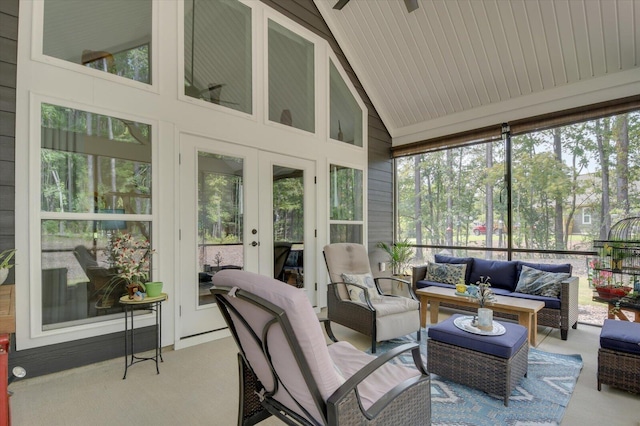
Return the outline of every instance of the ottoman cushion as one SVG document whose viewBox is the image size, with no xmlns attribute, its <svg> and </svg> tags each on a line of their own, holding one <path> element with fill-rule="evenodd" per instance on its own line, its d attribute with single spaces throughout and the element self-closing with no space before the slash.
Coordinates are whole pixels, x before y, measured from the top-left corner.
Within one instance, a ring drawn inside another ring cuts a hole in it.
<svg viewBox="0 0 640 426">
<path fill-rule="evenodd" d="M 428 333 L 429 338 L 442 342 L 499 357 L 508 359 L 512 357 L 517 351 L 527 340 L 528 333 L 525 327 L 517 324 L 505 322 L 499 322 L 506 328 L 506 333 L 499 336 L 488 336 L 476 334 L 459 329 L 454 323 L 454 319 L 464 315 L 455 314 L 446 320 L 436 325 L 429 327 Z"/>
<path fill-rule="evenodd" d="M 603 348 L 635 354 L 640 354 L 640 324 L 632 322 L 614 320 L 610 319 L 605 319 L 600 336 L 600 346 Z"/>
</svg>

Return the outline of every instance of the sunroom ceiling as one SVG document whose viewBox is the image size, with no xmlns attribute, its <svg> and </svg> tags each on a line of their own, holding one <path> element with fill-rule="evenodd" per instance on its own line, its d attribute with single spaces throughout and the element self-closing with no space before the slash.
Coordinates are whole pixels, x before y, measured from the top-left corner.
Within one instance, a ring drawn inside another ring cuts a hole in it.
<svg viewBox="0 0 640 426">
<path fill-rule="evenodd" d="M 332 9 L 337 0 L 314 0 L 393 138 L 393 145 L 413 142 L 517 119 L 640 93 L 640 0 L 418 0 L 419 8 L 409 14 L 402 0 L 350 0 L 342 10 Z"/>
</svg>

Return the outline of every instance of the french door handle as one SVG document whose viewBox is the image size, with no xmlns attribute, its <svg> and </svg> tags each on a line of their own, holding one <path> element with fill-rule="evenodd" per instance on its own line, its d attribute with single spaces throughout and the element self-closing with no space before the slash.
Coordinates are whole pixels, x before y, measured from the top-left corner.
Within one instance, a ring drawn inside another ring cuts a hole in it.
<svg viewBox="0 0 640 426">
<path fill-rule="evenodd" d="M 255 247 L 259 245 L 259 242 L 253 241 L 251 244 L 251 246 Z"/>
</svg>

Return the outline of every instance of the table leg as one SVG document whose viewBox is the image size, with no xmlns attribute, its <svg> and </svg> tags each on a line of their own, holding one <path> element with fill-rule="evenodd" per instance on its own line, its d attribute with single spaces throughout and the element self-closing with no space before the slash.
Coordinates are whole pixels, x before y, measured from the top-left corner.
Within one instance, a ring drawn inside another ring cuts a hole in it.
<svg viewBox="0 0 640 426">
<path fill-rule="evenodd" d="M 440 301 L 435 300 L 431 299 L 429 304 L 430 314 L 430 323 L 433 324 L 437 324 L 438 322 L 439 309 Z"/>
<path fill-rule="evenodd" d="M 426 315 L 427 311 L 428 299 L 424 296 L 420 296 L 420 324 L 422 328 L 426 327 Z"/>
<path fill-rule="evenodd" d="M 534 331 L 532 324 L 532 313 L 526 312 L 518 312 L 518 320 L 519 324 L 527 328 L 528 335 L 528 339 L 531 346 L 535 346 L 536 340 L 535 342 L 537 330 Z"/>
</svg>

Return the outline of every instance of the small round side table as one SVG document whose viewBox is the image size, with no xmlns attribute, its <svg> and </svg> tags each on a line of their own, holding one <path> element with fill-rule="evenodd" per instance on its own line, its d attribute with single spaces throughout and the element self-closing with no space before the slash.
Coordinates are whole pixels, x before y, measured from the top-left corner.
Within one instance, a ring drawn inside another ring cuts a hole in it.
<svg viewBox="0 0 640 426">
<path fill-rule="evenodd" d="M 159 296 L 144 299 L 139 301 L 130 299 L 128 295 L 122 296 L 119 301 L 124 306 L 125 312 L 125 370 L 123 380 L 126 378 L 128 368 L 134 364 L 142 361 L 151 360 L 155 361 L 157 374 L 159 374 L 158 358 L 162 363 L 161 343 L 162 303 L 168 299 L 168 295 L 162 292 Z M 135 356 L 135 349 L 134 310 L 143 308 L 147 310 L 155 311 L 155 333 L 156 337 L 155 352 L 155 356 L 145 357 Z M 129 321 L 131 326 L 129 329 Z"/>
</svg>

